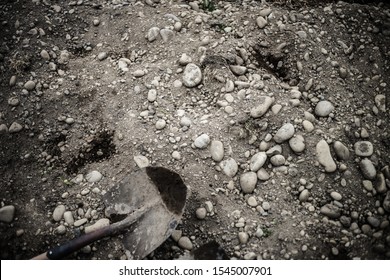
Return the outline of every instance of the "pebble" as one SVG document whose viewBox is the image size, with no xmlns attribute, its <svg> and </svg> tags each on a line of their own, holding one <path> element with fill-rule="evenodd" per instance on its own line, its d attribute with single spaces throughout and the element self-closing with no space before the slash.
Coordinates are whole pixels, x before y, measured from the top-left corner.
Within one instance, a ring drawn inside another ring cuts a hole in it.
<svg viewBox="0 0 390 280">
<path fill-rule="evenodd" d="M 11 205 L 5 205 L 7 206 L 3 206 L 0 210 L 0 222 L 10 223 L 13 221 L 15 214 L 15 206 Z"/>
<path fill-rule="evenodd" d="M 386 96 L 382 94 L 379 94 L 375 96 L 375 103 L 379 110 L 385 113 L 386 111 Z"/>
<path fill-rule="evenodd" d="M 176 160 L 181 160 L 181 156 L 180 152 L 176 151 L 173 151 L 172 153 L 172 157 Z"/>
<path fill-rule="evenodd" d="M 266 96 L 261 96 L 257 106 L 251 109 L 250 113 L 251 117 L 256 118 L 258 118 L 264 115 L 268 110 L 274 101 L 273 98 Z"/>
<path fill-rule="evenodd" d="M 17 78 L 14 74 L 13 77 L 12 75 L 9 82 L 9 86 L 12 87 L 16 85 L 16 82 Z"/>
<path fill-rule="evenodd" d="M 74 219 L 73 215 L 71 211 L 67 211 L 63 213 L 63 215 L 65 222 L 69 225 L 73 225 L 74 223 Z"/>
<path fill-rule="evenodd" d="M 160 32 L 160 34 L 164 42 L 168 42 L 169 41 L 173 38 L 174 34 L 174 31 L 173 31 L 169 29 L 161 29 Z"/>
<path fill-rule="evenodd" d="M 260 17 L 257 17 L 256 22 L 259 28 L 263 29 L 267 24 L 267 20 L 262 16 L 258 16 Z"/>
<path fill-rule="evenodd" d="M 367 179 L 371 180 L 375 178 L 377 173 L 375 167 L 372 162 L 368 158 L 364 158 L 360 163 L 360 168 L 364 177 Z"/>
<path fill-rule="evenodd" d="M 282 155 L 275 155 L 270 158 L 270 163 L 271 161 L 272 165 L 277 166 L 281 166 L 285 164 L 285 160 L 286 161 L 284 156 Z"/>
<path fill-rule="evenodd" d="M 190 58 L 186 53 L 183 53 L 180 58 L 179 61 L 178 61 L 181 66 L 184 66 L 192 62 L 191 56 Z"/>
<path fill-rule="evenodd" d="M 157 91 L 154 89 L 152 89 L 148 91 L 148 96 L 147 98 L 149 102 L 153 102 L 156 101 L 157 97 Z"/>
<path fill-rule="evenodd" d="M 87 218 L 84 218 L 80 219 L 74 222 L 74 226 L 77 227 L 81 226 L 82 225 L 83 225 L 88 222 Z"/>
<path fill-rule="evenodd" d="M 97 57 L 99 61 L 101 61 L 105 60 L 108 56 L 107 52 L 100 52 Z"/>
<path fill-rule="evenodd" d="M 94 19 L 93 21 L 93 25 L 96 26 L 98 26 L 100 24 L 100 20 L 98 19 Z"/>
<path fill-rule="evenodd" d="M 50 60 L 50 56 L 48 52 L 46 50 L 42 50 L 40 53 L 40 56 L 45 60 Z"/>
<path fill-rule="evenodd" d="M 24 84 L 24 88 L 29 91 L 33 91 L 31 90 L 35 89 L 36 84 L 35 83 L 35 82 L 30 80 L 28 81 Z"/>
<path fill-rule="evenodd" d="M 191 250 L 193 249 L 193 245 L 191 241 L 188 237 L 184 236 L 180 238 L 178 242 L 179 247 L 181 247 L 183 249 L 187 250 Z"/>
<path fill-rule="evenodd" d="M 14 122 L 10 125 L 10 126 L 8 130 L 10 134 L 11 133 L 15 133 L 19 132 L 23 129 L 22 125 L 18 124 L 20 123 Z"/>
<path fill-rule="evenodd" d="M 363 186 L 367 191 L 371 192 L 373 189 L 373 185 L 371 181 L 369 180 L 363 180 L 362 182 Z"/>
<path fill-rule="evenodd" d="M 182 231 L 180 230 L 175 229 L 175 231 L 174 229 L 171 235 L 172 239 L 176 242 L 180 241 L 179 240 L 182 236 Z"/>
<path fill-rule="evenodd" d="M 196 217 L 201 220 L 205 219 L 206 217 L 207 212 L 205 208 L 203 207 L 199 208 L 196 211 Z"/>
<path fill-rule="evenodd" d="M 156 122 L 155 126 L 157 130 L 161 130 L 165 128 L 166 124 L 166 121 L 164 119 L 160 119 Z"/>
<path fill-rule="evenodd" d="M 371 142 L 367 141 L 359 141 L 354 144 L 355 152 L 356 155 L 362 157 L 368 157 L 372 155 L 373 153 L 373 146 Z"/>
<path fill-rule="evenodd" d="M 66 232 L 66 227 L 64 225 L 60 225 L 56 228 L 55 229 L 55 233 L 61 235 L 65 234 Z"/>
<path fill-rule="evenodd" d="M 203 204 L 205 204 L 205 208 L 208 213 L 212 213 L 214 208 L 214 207 L 211 201 L 207 201 Z"/>
<path fill-rule="evenodd" d="M 348 160 L 350 156 L 350 153 L 348 149 L 343 143 L 339 141 L 335 141 L 333 145 L 333 147 L 335 151 L 337 157 L 341 160 Z"/>
<path fill-rule="evenodd" d="M 110 225 L 110 220 L 107 218 L 102 218 L 98 220 L 92 225 L 88 226 L 85 227 L 85 233 L 87 234 L 96 230 L 106 227 Z"/>
<path fill-rule="evenodd" d="M 377 228 L 380 226 L 380 220 L 372 216 L 369 216 L 367 219 L 367 221 L 372 227 Z"/>
<path fill-rule="evenodd" d="M 5 134 L 8 132 L 8 128 L 5 124 L 1 124 L 0 127 L 0 135 Z"/>
<path fill-rule="evenodd" d="M 183 84 L 187 87 L 191 88 L 196 86 L 200 84 L 202 80 L 202 74 L 201 70 L 196 64 L 190 63 L 188 64 L 187 64 L 184 70 L 183 77 Z"/>
<path fill-rule="evenodd" d="M 323 206 L 322 206 L 320 210 L 320 213 L 330 218 L 335 219 L 339 218 L 341 216 L 341 212 L 339 208 L 336 206 L 332 204 L 327 204 Z"/>
<path fill-rule="evenodd" d="M 309 190 L 305 189 L 300 193 L 299 197 L 299 201 L 302 202 L 306 202 L 308 199 L 310 195 L 310 194 Z"/>
<path fill-rule="evenodd" d="M 264 165 L 267 159 L 267 154 L 264 152 L 259 152 L 255 154 L 254 154 L 250 160 L 250 170 L 256 172 Z"/>
<path fill-rule="evenodd" d="M 91 183 L 93 183 L 97 182 L 101 180 L 103 176 L 99 171 L 94 170 L 92 171 L 85 176 L 86 180 Z"/>
<path fill-rule="evenodd" d="M 242 190 L 244 194 L 251 193 L 253 192 L 256 186 L 257 180 L 257 174 L 254 172 L 245 172 L 247 173 L 243 173 L 240 177 L 240 185 Z"/>
<path fill-rule="evenodd" d="M 262 208 L 266 211 L 267 211 L 271 209 L 270 203 L 266 201 L 265 200 L 262 204 Z"/>
<path fill-rule="evenodd" d="M 314 126 L 310 121 L 306 120 L 305 119 L 302 123 L 302 124 L 304 128 L 307 132 L 312 132 L 314 130 Z"/>
<path fill-rule="evenodd" d="M 390 212 L 390 191 L 388 191 L 383 201 L 382 205 L 384 210 L 388 212 L 389 214 Z"/>
<path fill-rule="evenodd" d="M 144 168 L 148 166 L 149 166 L 149 162 L 148 158 L 142 155 L 137 155 L 139 156 L 134 156 L 134 160 L 136 164 L 139 168 Z"/>
<path fill-rule="evenodd" d="M 257 175 L 258 179 L 262 181 L 266 181 L 270 179 L 270 176 L 266 169 L 262 168 L 257 171 Z"/>
<path fill-rule="evenodd" d="M 220 141 L 215 140 L 211 142 L 210 149 L 210 153 L 213 160 L 219 162 L 223 159 L 224 155 L 224 147 L 222 142 Z"/>
<path fill-rule="evenodd" d="M 195 147 L 201 149 L 203 149 L 207 147 L 210 143 L 210 138 L 207 134 L 203 134 L 201 135 L 195 139 L 194 144 Z"/>
<path fill-rule="evenodd" d="M 229 176 L 230 177 L 234 177 L 236 174 L 238 170 L 238 166 L 236 162 L 233 158 L 228 158 L 220 163 L 220 167 L 221 167 L 225 175 Z"/>
<path fill-rule="evenodd" d="M 234 74 L 238 76 L 242 76 L 243 75 L 247 72 L 247 68 L 245 66 L 235 65 L 230 65 L 230 69 L 233 73 Z"/>
<path fill-rule="evenodd" d="M 339 193 L 334 191 L 330 193 L 330 195 L 332 198 L 333 199 L 337 201 L 340 201 L 342 199 L 342 195 Z"/>
<path fill-rule="evenodd" d="M 375 187 L 376 191 L 381 194 L 385 193 L 387 190 L 385 177 L 383 173 L 378 173 L 376 176 Z"/>
<path fill-rule="evenodd" d="M 304 138 L 300 135 L 299 135 L 292 137 L 289 141 L 289 145 L 292 150 L 297 154 L 299 154 L 303 152 L 305 148 Z"/>
<path fill-rule="evenodd" d="M 134 77 L 138 78 L 142 77 L 147 73 L 143 70 L 137 69 L 139 70 L 136 70 L 132 73 Z"/>
<path fill-rule="evenodd" d="M 254 196 L 250 196 L 247 201 L 248 205 L 252 207 L 256 207 L 258 204 L 258 203 L 255 197 Z"/>
<path fill-rule="evenodd" d="M 317 143 L 316 147 L 316 151 L 317 159 L 322 166 L 324 166 L 326 172 L 333 172 L 335 171 L 337 167 L 331 155 L 329 146 L 325 140 L 321 140 Z"/>
<path fill-rule="evenodd" d="M 65 205 L 58 205 L 54 210 L 52 216 L 53 220 L 57 222 L 61 220 L 62 219 L 64 214 L 66 210 L 66 209 Z"/>
<path fill-rule="evenodd" d="M 147 34 L 148 41 L 150 42 L 155 41 L 158 37 L 160 33 L 160 29 L 157 27 L 154 27 L 150 28 Z"/>
<path fill-rule="evenodd" d="M 334 109 L 334 107 L 331 102 L 324 100 L 319 102 L 318 102 L 315 108 L 315 114 L 320 117 L 327 117 Z"/>
<path fill-rule="evenodd" d="M 249 238 L 249 237 L 248 233 L 244 232 L 239 232 L 238 235 L 239 242 L 242 244 L 246 244 L 248 242 Z"/>
<path fill-rule="evenodd" d="M 274 137 L 275 142 L 277 143 L 281 143 L 285 141 L 290 139 L 294 134 L 295 133 L 295 129 L 293 125 L 290 123 L 286 123 L 277 131 Z"/>
<path fill-rule="evenodd" d="M 183 116 L 180 121 L 180 125 L 183 126 L 190 127 L 192 123 L 191 119 L 187 118 L 189 117 Z"/>
</svg>

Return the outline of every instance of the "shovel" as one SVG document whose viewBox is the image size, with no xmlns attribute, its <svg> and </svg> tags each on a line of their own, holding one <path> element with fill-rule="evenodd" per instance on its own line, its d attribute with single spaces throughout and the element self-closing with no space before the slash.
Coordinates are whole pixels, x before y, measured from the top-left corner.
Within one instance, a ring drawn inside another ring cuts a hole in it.
<svg viewBox="0 0 390 280">
<path fill-rule="evenodd" d="M 187 188 L 180 176 L 174 172 L 162 167 L 147 167 L 136 171 L 127 176 L 115 186 L 108 191 L 103 197 L 104 202 L 106 206 L 105 213 L 114 222 L 108 226 L 83 235 L 33 258 L 34 259 L 61 259 L 91 243 L 102 238 L 115 235 L 123 232 L 123 243 L 126 250 L 126 254 L 129 259 L 143 259 L 163 243 L 171 234 L 176 227 L 183 213 L 184 208 L 187 195 Z"/>
</svg>

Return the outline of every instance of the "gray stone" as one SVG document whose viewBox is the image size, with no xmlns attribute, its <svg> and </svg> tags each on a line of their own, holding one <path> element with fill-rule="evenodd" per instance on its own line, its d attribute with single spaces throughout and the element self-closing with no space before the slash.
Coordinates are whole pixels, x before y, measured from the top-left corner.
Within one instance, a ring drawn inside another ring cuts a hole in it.
<svg viewBox="0 0 390 280">
<path fill-rule="evenodd" d="M 157 39 L 160 33 L 160 29 L 157 27 L 153 27 L 149 29 L 147 36 L 149 42 L 151 42 Z"/>
<path fill-rule="evenodd" d="M 86 180 L 91 183 L 97 182 L 101 180 L 103 176 L 99 171 L 94 170 L 92 171 L 85 176 Z"/>
<path fill-rule="evenodd" d="M 153 102 L 156 101 L 157 97 L 157 91 L 155 89 L 151 89 L 148 92 L 148 94 L 147 98 L 149 102 Z"/>
<path fill-rule="evenodd" d="M 371 142 L 367 141 L 359 141 L 354 144 L 355 152 L 356 155 L 359 156 L 364 157 L 368 157 L 372 155 L 373 153 L 373 146 Z"/>
<path fill-rule="evenodd" d="M 238 170 L 238 166 L 236 162 L 233 158 L 228 158 L 220 163 L 220 167 L 221 167 L 225 175 L 229 176 L 230 177 L 234 177 L 236 174 Z"/>
<path fill-rule="evenodd" d="M 169 29 L 161 29 L 160 32 L 160 34 L 164 42 L 168 42 L 169 41 L 173 38 L 174 34 L 174 31 L 173 31 Z"/>
<path fill-rule="evenodd" d="M 23 129 L 22 125 L 18 124 L 20 123 L 14 122 L 13 122 L 9 128 L 9 133 L 15 133 L 19 132 Z"/>
<path fill-rule="evenodd" d="M 222 160 L 224 156 L 224 147 L 222 142 L 220 141 L 215 140 L 211 142 L 210 149 L 210 153 L 213 160 L 218 162 Z"/>
<path fill-rule="evenodd" d="M 105 60 L 108 56 L 107 52 L 100 52 L 97 57 L 99 61 Z"/>
<path fill-rule="evenodd" d="M 322 166 L 324 167 L 326 172 L 334 172 L 337 168 L 337 167 L 331 155 L 329 146 L 325 140 L 321 140 L 317 143 L 316 147 L 316 151 L 317 159 Z"/>
<path fill-rule="evenodd" d="M 15 213 L 15 206 L 11 205 L 9 205 L 2 207 L 0 210 L 0 222 L 10 223 L 13 221 Z"/>
<path fill-rule="evenodd" d="M 348 149 L 343 143 L 339 141 L 335 141 L 333 145 L 333 147 L 335 151 L 337 158 L 339 158 L 341 160 L 348 160 L 350 156 L 350 153 Z"/>
<path fill-rule="evenodd" d="M 292 150 L 297 154 L 299 154 L 303 152 L 305 148 L 304 138 L 300 135 L 299 135 L 292 137 L 289 141 L 289 145 Z"/>
<path fill-rule="evenodd" d="M 5 124 L 1 124 L 0 127 L 0 135 L 5 134 L 8 132 L 8 128 Z"/>
<path fill-rule="evenodd" d="M 63 218 L 64 212 L 65 214 L 66 209 L 65 205 L 59 205 L 54 209 L 53 213 L 52 218 L 53 216 L 53 220 L 58 222 L 59 221 Z"/>
<path fill-rule="evenodd" d="M 371 180 L 375 178 L 377 173 L 375 167 L 372 162 L 368 158 L 364 158 L 360 163 L 360 168 L 362 173 L 365 178 Z"/>
<path fill-rule="evenodd" d="M 203 134 L 201 135 L 195 139 L 194 144 L 195 147 L 201 149 L 205 149 L 210 143 L 210 138 L 207 134 Z"/>
<path fill-rule="evenodd" d="M 260 168 L 257 172 L 257 176 L 259 180 L 264 181 L 265 181 L 269 180 L 270 176 L 266 169 L 262 168 Z"/>
<path fill-rule="evenodd" d="M 180 65 L 184 66 L 192 62 L 191 56 L 190 58 L 187 54 L 183 53 L 180 58 L 178 62 L 179 62 Z"/>
<path fill-rule="evenodd" d="M 265 163 L 267 159 L 267 156 L 265 152 L 259 152 L 255 154 L 254 154 L 251 159 L 250 162 L 250 170 L 255 172 L 259 170 Z"/>
<path fill-rule="evenodd" d="M 330 195 L 332 198 L 333 199 L 337 201 L 341 200 L 342 199 L 342 195 L 339 193 L 335 191 L 334 191 L 330 193 Z"/>
<path fill-rule="evenodd" d="M 235 65 L 230 65 L 230 69 L 235 75 L 239 76 L 243 75 L 247 72 L 247 68 L 245 66 Z"/>
<path fill-rule="evenodd" d="M 275 142 L 277 143 L 281 143 L 285 141 L 290 139 L 294 134 L 295 133 L 295 129 L 293 125 L 290 123 L 286 123 L 277 131 L 274 137 Z"/>
<path fill-rule="evenodd" d="M 286 161 L 284 156 L 282 155 L 275 155 L 270 158 L 270 163 L 271 161 L 272 165 L 276 166 L 280 166 L 284 165 L 285 161 Z"/>
<path fill-rule="evenodd" d="M 257 17 L 256 22 L 259 28 L 263 29 L 267 24 L 267 20 L 262 16 L 258 16 L 260 17 Z"/>
<path fill-rule="evenodd" d="M 187 250 L 191 250 L 193 249 L 193 245 L 191 241 L 188 237 L 184 236 L 180 238 L 178 242 L 179 247 L 181 247 L 183 249 Z"/>
<path fill-rule="evenodd" d="M 28 90 L 29 91 L 33 91 L 31 90 L 35 89 L 36 84 L 35 83 L 35 82 L 30 80 L 28 81 L 24 84 L 24 88 Z"/>
<path fill-rule="evenodd" d="M 310 194 L 309 190 L 305 189 L 300 193 L 299 197 L 299 201 L 302 202 L 306 202 L 308 199 L 310 195 Z"/>
<path fill-rule="evenodd" d="M 246 244 L 248 242 L 249 238 L 249 237 L 248 233 L 244 232 L 239 232 L 238 235 L 239 242 L 242 244 Z"/>
<path fill-rule="evenodd" d="M 388 211 L 386 212 L 390 213 L 390 191 L 388 191 L 383 201 L 382 205 L 385 211 Z"/>
<path fill-rule="evenodd" d="M 312 132 L 314 129 L 314 125 L 312 124 L 313 123 L 307 120 L 304 120 L 302 123 L 302 124 L 304 128 L 307 132 Z"/>
<path fill-rule="evenodd" d="M 265 200 L 262 204 L 262 208 L 266 211 L 267 211 L 271 209 L 270 203 L 266 201 Z"/>
<path fill-rule="evenodd" d="M 334 109 L 334 107 L 331 102 L 324 100 L 319 102 L 318 102 L 315 108 L 315 114 L 320 117 L 327 117 Z"/>
<path fill-rule="evenodd" d="M 142 77 L 147 73 L 143 70 L 140 69 L 136 70 L 132 73 L 134 77 L 138 78 Z"/>
<path fill-rule="evenodd" d="M 166 121 L 164 119 L 160 119 L 156 122 L 155 126 L 157 130 L 161 130 L 165 128 L 166 124 Z"/>
<path fill-rule="evenodd" d="M 201 220 L 205 219 L 206 217 L 207 212 L 205 208 L 203 207 L 199 208 L 196 211 L 196 217 Z"/>
<path fill-rule="evenodd" d="M 367 221 L 372 227 L 376 228 L 380 226 L 380 220 L 372 216 L 369 216 L 367 219 Z"/>
<path fill-rule="evenodd" d="M 386 193 L 387 190 L 385 177 L 383 173 L 379 173 L 376 175 L 375 186 L 376 192 L 381 194 Z"/>
<path fill-rule="evenodd" d="M 254 172 L 246 172 L 248 173 L 243 173 L 240 177 L 240 185 L 242 190 L 244 194 L 251 193 L 253 192 L 256 186 L 257 180 L 257 174 Z"/>
<path fill-rule="evenodd" d="M 260 16 L 266 17 L 271 14 L 272 10 L 271 8 L 264 8 L 266 9 L 262 9 L 259 13 Z"/>
<path fill-rule="evenodd" d="M 187 87 L 191 88 L 196 86 L 200 84 L 202 80 L 202 73 L 200 68 L 196 65 L 192 63 L 188 63 L 190 64 L 187 64 L 184 70 L 183 77 L 183 84 Z"/>
<path fill-rule="evenodd" d="M 275 156 L 273 155 L 281 154 L 282 152 L 282 147 L 280 145 L 276 145 L 266 151 L 266 155 L 270 157 Z"/>
<path fill-rule="evenodd" d="M 257 106 L 251 109 L 250 113 L 251 117 L 256 118 L 258 118 L 264 115 L 268 110 L 274 101 L 274 99 L 270 97 L 266 96 L 261 96 Z"/>
<path fill-rule="evenodd" d="M 66 233 L 66 227 L 64 225 L 60 225 L 56 228 L 54 229 L 56 230 L 54 230 L 56 234 L 62 235 Z"/>
<path fill-rule="evenodd" d="M 386 111 L 386 96 L 382 94 L 379 94 L 375 96 L 375 103 L 379 110 L 385 113 Z"/>
<path fill-rule="evenodd" d="M 134 160 L 136 164 L 139 168 L 144 168 L 148 166 L 149 166 L 149 162 L 148 158 L 142 155 L 137 155 L 139 156 L 134 156 Z"/>
<path fill-rule="evenodd" d="M 41 57 L 45 60 L 50 60 L 50 56 L 48 52 L 46 50 L 42 50 L 40 53 Z"/>
<path fill-rule="evenodd" d="M 183 126 L 190 127 L 192 123 L 191 119 L 187 118 L 189 117 L 183 116 L 180 121 L 180 125 Z"/>
<path fill-rule="evenodd" d="M 9 83 L 9 86 L 12 87 L 16 85 L 17 77 L 18 76 L 15 75 L 11 76 Z"/>
<path fill-rule="evenodd" d="M 252 207 L 256 207 L 258 204 L 258 203 L 255 197 L 254 196 L 250 196 L 247 201 L 248 205 Z"/>
<path fill-rule="evenodd" d="M 204 203 L 205 207 L 205 208 L 208 213 L 212 213 L 214 208 L 214 207 L 211 201 L 207 201 Z"/>
<path fill-rule="evenodd" d="M 88 222 L 88 219 L 87 218 L 84 218 L 80 219 L 74 222 L 74 226 L 77 227 L 79 227 L 83 225 Z"/>
<path fill-rule="evenodd" d="M 332 204 L 327 204 L 323 206 L 322 206 L 320 210 L 320 213 L 332 219 L 336 219 L 340 217 L 341 216 L 341 212 L 339 208 L 336 206 Z"/>
<path fill-rule="evenodd" d="M 74 219 L 73 215 L 71 211 L 67 211 L 63 213 L 63 215 L 65 222 L 69 225 L 73 225 L 74 223 Z"/>
</svg>

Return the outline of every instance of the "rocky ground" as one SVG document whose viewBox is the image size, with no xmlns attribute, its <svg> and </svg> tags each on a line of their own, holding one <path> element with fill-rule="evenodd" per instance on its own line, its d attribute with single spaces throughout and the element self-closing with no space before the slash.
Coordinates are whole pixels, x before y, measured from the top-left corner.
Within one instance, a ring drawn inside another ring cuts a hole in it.
<svg viewBox="0 0 390 280">
<path fill-rule="evenodd" d="M 1 0 L 0 5 L 1 16 L 0 59 L 0 222 L 2 259 L 28 259 L 80 234 L 94 225 L 107 223 L 102 195 L 126 175 L 142 166 L 164 166 L 178 172 L 191 191 L 183 218 L 173 236 L 147 258 L 175 259 L 211 240 L 216 240 L 233 259 L 390 259 L 390 162 L 389 105 L 390 4 L 373 1 L 235 1 L 99 0 L 95 1 Z M 121 236 L 100 240 L 69 257 L 73 259 L 126 259 Z"/>
</svg>

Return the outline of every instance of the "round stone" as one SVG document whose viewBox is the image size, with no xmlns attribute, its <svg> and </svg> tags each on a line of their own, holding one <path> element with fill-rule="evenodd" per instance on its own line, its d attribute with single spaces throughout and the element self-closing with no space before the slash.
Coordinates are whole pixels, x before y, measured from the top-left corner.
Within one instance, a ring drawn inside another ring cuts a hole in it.
<svg viewBox="0 0 390 280">
<path fill-rule="evenodd" d="M 103 176 L 99 171 L 93 170 L 95 171 L 92 171 L 86 175 L 86 180 L 91 183 L 97 182 L 101 180 Z"/>
<path fill-rule="evenodd" d="M 180 238 L 178 242 L 179 247 L 181 247 L 183 249 L 188 250 L 192 250 L 193 246 L 192 242 L 191 241 L 188 237 L 184 236 Z"/>
<path fill-rule="evenodd" d="M 107 52 L 100 52 L 97 57 L 99 61 L 105 60 L 108 56 Z"/>
<path fill-rule="evenodd" d="M 209 145 L 210 141 L 210 137 L 207 134 L 203 134 L 201 135 L 195 139 L 194 144 L 196 148 L 203 149 L 207 147 Z"/>
<path fill-rule="evenodd" d="M 200 68 L 196 65 L 192 63 L 188 63 L 190 64 L 187 64 L 184 70 L 183 77 L 183 84 L 187 87 L 191 88 L 196 86 L 200 84 L 202 80 L 202 73 Z"/>
<path fill-rule="evenodd" d="M 302 202 L 306 202 L 308 199 L 310 195 L 310 194 L 309 190 L 305 189 L 300 193 L 299 197 L 299 201 Z"/>
<path fill-rule="evenodd" d="M 303 152 L 305 148 L 305 145 L 304 140 L 302 136 L 298 135 L 299 136 L 292 137 L 289 141 L 289 145 L 292 150 L 296 153 L 299 154 Z"/>
<path fill-rule="evenodd" d="M 288 140 L 293 136 L 295 132 L 295 128 L 294 127 L 291 123 L 286 123 L 288 124 L 284 124 L 276 133 L 274 137 L 275 142 L 277 143 L 281 143 L 287 140 Z"/>
<path fill-rule="evenodd" d="M 281 166 L 285 164 L 285 157 L 282 155 L 275 155 L 270 158 L 270 163 L 271 161 L 272 165 L 277 166 Z"/>
<path fill-rule="evenodd" d="M 27 81 L 24 85 L 24 88 L 28 90 L 28 91 L 32 91 L 35 87 L 36 86 L 35 82 L 30 80 L 31 81 Z"/>
<path fill-rule="evenodd" d="M 332 198 L 333 199 L 337 201 L 340 201 L 342 199 L 342 195 L 339 193 L 334 191 L 330 193 L 330 195 Z"/>
<path fill-rule="evenodd" d="M 358 141 L 360 142 L 356 142 L 354 146 L 356 155 L 362 157 L 368 157 L 372 155 L 373 153 L 373 146 L 371 142 L 367 141 Z"/>
<path fill-rule="evenodd" d="M 166 124 L 166 121 L 163 119 L 159 119 L 156 123 L 155 127 L 156 127 L 157 130 L 161 130 L 165 128 Z"/>
<path fill-rule="evenodd" d="M 192 123 L 190 119 L 188 117 L 184 116 L 183 116 L 180 121 L 180 125 L 183 126 L 190 127 Z"/>
<path fill-rule="evenodd" d="M 341 142 L 339 141 L 335 141 L 333 145 L 336 155 L 339 159 L 344 160 L 348 160 L 350 155 L 348 148 Z"/>
<path fill-rule="evenodd" d="M 260 152 L 253 155 L 250 161 L 250 170 L 255 172 L 259 170 L 265 163 L 267 159 L 267 156 L 265 152 Z"/>
<path fill-rule="evenodd" d="M 247 243 L 249 239 L 249 235 L 245 232 L 239 232 L 238 235 L 239 242 L 242 244 L 246 244 Z"/>
<path fill-rule="evenodd" d="M 196 211 L 196 217 L 201 220 L 205 219 L 206 217 L 207 211 L 203 206 L 202 208 L 198 208 Z"/>
<path fill-rule="evenodd" d="M 315 114 L 320 117 L 325 117 L 329 116 L 329 115 L 334 109 L 334 107 L 331 102 L 324 100 L 319 102 L 318 102 L 315 108 Z"/>
<path fill-rule="evenodd" d="M 246 172 L 248 173 L 243 173 L 240 177 L 240 185 L 243 192 L 244 193 L 252 193 L 254 190 L 256 186 L 257 180 L 257 174 L 254 172 Z"/>
<path fill-rule="evenodd" d="M 372 162 L 368 158 L 364 158 L 360 163 L 360 168 L 364 177 L 367 179 L 371 180 L 375 178 L 376 176 L 376 171 L 375 167 Z"/>
<path fill-rule="evenodd" d="M 59 221 L 63 218 L 64 212 L 65 214 L 66 209 L 65 205 L 58 205 L 53 212 L 53 216 L 52 214 L 53 220 L 58 222 Z"/>
<path fill-rule="evenodd" d="M 215 140 L 211 142 L 210 148 L 210 152 L 212 159 L 218 162 L 222 160 L 224 156 L 224 149 L 223 144 L 221 141 L 217 141 Z"/>
<path fill-rule="evenodd" d="M 13 221 L 15 213 L 15 206 L 11 205 L 6 205 L 8 206 L 3 206 L 0 210 L 0 222 L 9 223 L 10 223 Z"/>
<path fill-rule="evenodd" d="M 248 205 L 252 207 L 256 207 L 258 204 L 258 203 L 255 197 L 254 196 L 250 196 L 247 201 Z"/>
</svg>

